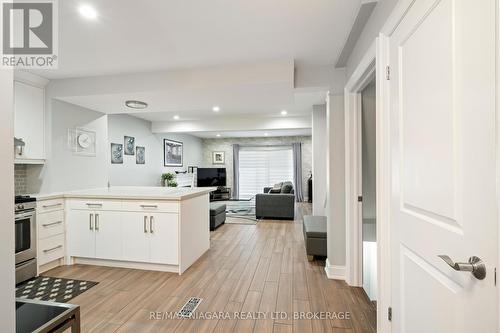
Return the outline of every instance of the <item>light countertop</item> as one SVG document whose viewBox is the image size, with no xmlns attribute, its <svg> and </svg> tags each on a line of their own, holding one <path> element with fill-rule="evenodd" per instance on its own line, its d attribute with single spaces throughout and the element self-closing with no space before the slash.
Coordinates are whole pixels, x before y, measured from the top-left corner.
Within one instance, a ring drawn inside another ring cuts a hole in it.
<svg viewBox="0 0 500 333">
<path fill-rule="evenodd" d="M 96 199 L 111 199 L 150 200 L 156 200 L 179 201 L 206 194 L 217 189 L 215 187 L 189 188 L 150 187 L 123 186 L 116 186 L 108 188 L 99 188 L 43 194 L 32 194 L 38 201 L 61 198 L 73 198 Z"/>
</svg>

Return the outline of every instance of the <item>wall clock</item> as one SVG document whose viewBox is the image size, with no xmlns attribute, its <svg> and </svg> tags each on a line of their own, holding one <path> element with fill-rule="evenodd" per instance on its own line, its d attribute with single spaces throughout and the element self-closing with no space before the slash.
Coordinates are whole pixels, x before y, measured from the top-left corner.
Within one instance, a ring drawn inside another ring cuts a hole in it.
<svg viewBox="0 0 500 333">
<path fill-rule="evenodd" d="M 92 143 L 92 140 L 90 136 L 86 133 L 80 133 L 77 138 L 77 142 L 80 147 L 84 149 L 86 149 L 90 147 Z"/>
<path fill-rule="evenodd" d="M 81 128 L 68 129 L 68 141 L 70 145 L 73 152 L 78 155 L 92 156 L 96 156 L 96 133 L 97 132 Z"/>
</svg>

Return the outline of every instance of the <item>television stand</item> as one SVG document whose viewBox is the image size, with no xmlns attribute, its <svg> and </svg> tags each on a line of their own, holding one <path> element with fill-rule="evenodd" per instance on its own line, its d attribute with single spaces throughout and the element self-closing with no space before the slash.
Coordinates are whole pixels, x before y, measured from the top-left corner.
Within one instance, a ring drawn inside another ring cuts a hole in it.
<svg viewBox="0 0 500 333">
<path fill-rule="evenodd" d="M 231 199 L 231 188 L 225 187 L 219 187 L 217 190 L 210 192 L 210 201 L 227 201 Z"/>
</svg>

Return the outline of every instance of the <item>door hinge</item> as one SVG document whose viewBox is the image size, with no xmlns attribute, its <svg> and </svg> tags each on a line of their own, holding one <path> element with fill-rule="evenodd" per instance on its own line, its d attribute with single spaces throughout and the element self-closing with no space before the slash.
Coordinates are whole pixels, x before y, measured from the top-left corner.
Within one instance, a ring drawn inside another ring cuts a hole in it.
<svg viewBox="0 0 500 333">
<path fill-rule="evenodd" d="M 392 321 L 392 307 L 388 307 L 388 320 L 391 321 Z"/>
<path fill-rule="evenodd" d="M 391 75 L 390 70 L 390 66 L 386 66 L 386 80 L 390 80 L 390 73 Z"/>
<path fill-rule="evenodd" d="M 362 202 L 363 201 L 363 197 L 362 196 L 358 196 L 358 202 Z"/>
</svg>

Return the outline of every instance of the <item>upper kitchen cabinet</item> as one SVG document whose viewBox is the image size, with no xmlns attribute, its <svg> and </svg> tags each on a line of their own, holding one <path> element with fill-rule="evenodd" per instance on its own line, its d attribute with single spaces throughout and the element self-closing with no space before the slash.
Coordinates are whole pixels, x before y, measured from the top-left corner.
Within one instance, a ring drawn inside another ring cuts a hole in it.
<svg viewBox="0 0 500 333">
<path fill-rule="evenodd" d="M 49 80 L 24 72 L 16 72 L 14 80 L 14 105 L 15 115 L 14 120 L 15 124 L 14 129 L 14 135 L 16 139 L 14 144 L 15 158 L 15 163 L 22 164 L 43 164 L 45 161 L 45 87 Z"/>
</svg>

